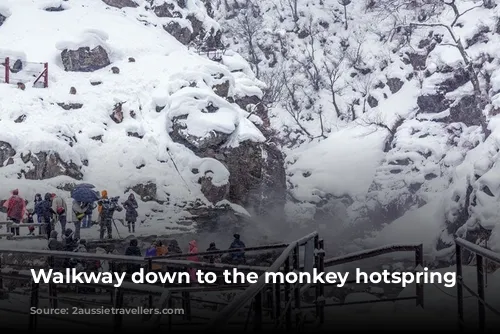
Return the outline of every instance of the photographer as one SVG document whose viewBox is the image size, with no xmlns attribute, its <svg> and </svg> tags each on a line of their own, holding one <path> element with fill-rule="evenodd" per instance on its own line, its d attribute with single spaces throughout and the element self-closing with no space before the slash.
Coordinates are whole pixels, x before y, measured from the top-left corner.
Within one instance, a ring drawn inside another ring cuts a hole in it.
<svg viewBox="0 0 500 334">
<path fill-rule="evenodd" d="M 113 216 L 115 211 L 121 212 L 124 209 L 118 204 L 119 196 L 111 198 L 105 198 L 101 199 L 98 203 L 101 208 L 100 217 L 100 239 L 104 239 L 105 230 L 107 230 L 107 235 L 108 239 L 112 239 L 112 232 Z"/>
</svg>

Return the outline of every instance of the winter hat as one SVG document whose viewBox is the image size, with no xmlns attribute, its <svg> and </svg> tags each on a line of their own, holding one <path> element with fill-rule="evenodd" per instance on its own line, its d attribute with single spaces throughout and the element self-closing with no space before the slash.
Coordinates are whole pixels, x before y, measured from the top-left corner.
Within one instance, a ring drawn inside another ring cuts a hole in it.
<svg viewBox="0 0 500 334">
<path fill-rule="evenodd" d="M 51 193 L 51 197 L 52 199 L 56 197 L 57 195 L 55 193 Z"/>
<path fill-rule="evenodd" d="M 138 245 L 138 240 L 136 239 L 132 239 L 131 241 L 130 239 L 130 243 L 129 245 L 133 247 L 139 246 Z"/>
<path fill-rule="evenodd" d="M 13 195 L 18 195 L 19 194 L 19 190 L 18 189 L 14 189 L 12 192 Z"/>
<path fill-rule="evenodd" d="M 210 245 L 210 247 L 215 247 L 216 246 L 215 242 L 211 242 Z"/>
<path fill-rule="evenodd" d="M 236 233 L 236 234 L 233 235 L 234 238 L 239 240 L 240 239 L 240 235 Z"/>
</svg>

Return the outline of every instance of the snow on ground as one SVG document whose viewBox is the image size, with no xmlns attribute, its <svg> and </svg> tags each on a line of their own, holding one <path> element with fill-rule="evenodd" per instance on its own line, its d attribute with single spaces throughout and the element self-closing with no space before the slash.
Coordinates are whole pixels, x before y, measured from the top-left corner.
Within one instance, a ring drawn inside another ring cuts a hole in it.
<svg viewBox="0 0 500 334">
<path fill-rule="evenodd" d="M 364 243 L 367 247 L 380 247 L 388 244 L 392 244 L 396 242 L 400 244 L 411 244 L 422 243 L 427 254 L 431 255 L 435 252 L 436 242 L 442 231 L 445 227 L 444 222 L 444 211 L 443 200 L 435 200 L 420 208 L 408 211 L 404 216 L 396 220 L 385 225 L 380 231 L 376 232 L 374 236 L 367 238 Z"/>
<path fill-rule="evenodd" d="M 190 81 L 189 73 L 198 73 L 200 80 L 216 72 L 223 73 L 230 83 L 230 93 L 259 92 L 262 83 L 256 82 L 252 88 L 250 76 L 246 81 L 244 73 L 238 73 L 236 79 L 227 67 L 213 62 L 192 52 L 158 26 L 141 24 L 136 17 L 140 15 L 154 24 L 161 20 L 143 8 L 118 10 L 107 6 L 100 1 L 75 0 L 66 6 L 66 10 L 59 12 L 44 11 L 45 5 L 28 0 L 2 1 L 2 11 L 11 14 L 0 28 L 0 54 L 33 62 L 49 62 L 49 89 L 38 89 L 26 84 L 26 91 L 19 90 L 14 85 L 0 84 L 2 118 L 0 120 L 0 139 L 10 143 L 16 151 L 13 164 L 1 168 L 2 187 L 0 191 L 0 199 L 6 199 L 13 188 L 19 188 L 21 195 L 31 201 L 36 193 L 54 192 L 68 198 L 68 194 L 56 188 L 72 179 L 61 177 L 40 181 L 18 179 L 19 171 L 30 167 L 21 162 L 20 155 L 41 150 L 57 152 L 65 162 L 73 162 L 80 165 L 87 161 L 89 165 L 82 168 L 85 182 L 94 184 L 97 190 L 107 189 L 110 196 L 119 196 L 125 201 L 127 189 L 137 184 L 151 182 L 156 183 L 158 200 L 169 200 L 169 206 L 165 208 L 154 202 L 140 203 L 139 221 L 152 209 L 163 210 L 163 222 L 149 220 L 139 229 L 140 233 L 164 233 L 167 226 L 178 218 L 187 215 L 176 204 L 204 197 L 200 191 L 196 176 L 190 172 L 192 168 L 208 163 L 206 159 L 200 159 L 184 146 L 173 143 L 167 133 L 168 123 L 172 116 L 168 106 L 161 112 L 154 110 L 160 101 L 165 105 L 192 106 L 193 100 L 180 89 L 179 80 Z M 223 126 L 226 132 L 233 132 L 232 144 L 239 140 L 263 140 L 263 136 L 247 118 L 248 114 L 235 105 L 224 101 L 226 109 L 231 112 L 230 125 L 226 124 L 229 119 L 219 117 L 216 121 L 198 117 L 190 121 L 191 131 L 199 134 Z M 61 48 L 102 45 L 108 52 L 112 65 L 92 73 L 65 72 L 60 57 Z M 118 125 L 109 118 L 115 104 L 123 101 L 124 121 Z M 190 88 L 197 94 L 220 102 L 220 98 L 210 89 L 203 87 L 197 90 Z M 227 171 L 220 163 L 218 168 L 211 169 L 222 184 L 227 178 Z M 81 109 L 65 110 L 56 103 L 82 103 Z M 96 236 L 94 229 L 82 231 L 84 237 Z M 228 63 L 241 64 L 242 60 L 238 58 L 231 62 L 231 56 L 227 56 Z M 120 67 L 120 74 L 112 74 L 110 66 Z M 64 139 L 63 135 L 74 139 L 71 147 Z M 27 115 L 22 123 L 14 122 L 20 115 Z M 143 139 L 127 135 L 128 132 L 137 132 Z M 69 95 L 70 86 L 76 88 L 77 95 Z M 174 168 L 172 157 L 179 168 L 181 175 Z M 136 113 L 135 119 L 129 115 L 132 110 Z M 102 136 L 102 140 L 93 140 L 94 136 Z M 133 57 L 136 62 L 128 62 L 128 57 Z M 90 83 L 97 81 L 103 82 L 97 86 Z M 116 218 L 122 218 L 125 213 L 119 213 Z"/>
<path fill-rule="evenodd" d="M 302 201 L 317 201 L 319 197 L 329 193 L 339 197 L 346 195 L 354 197 L 365 194 L 372 181 L 376 168 L 383 158 L 383 142 L 387 134 L 381 130 L 355 125 L 331 134 L 328 138 L 318 144 L 303 148 L 303 152 L 288 157 L 293 163 L 288 169 L 288 173 L 294 174 L 289 179 L 296 186 L 291 190 L 295 198 Z"/>
</svg>

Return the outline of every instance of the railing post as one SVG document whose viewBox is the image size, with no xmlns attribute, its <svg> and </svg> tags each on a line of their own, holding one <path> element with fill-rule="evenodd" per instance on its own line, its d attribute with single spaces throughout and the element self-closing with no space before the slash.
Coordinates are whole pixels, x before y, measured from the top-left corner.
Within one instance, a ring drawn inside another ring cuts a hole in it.
<svg viewBox="0 0 500 334">
<path fill-rule="evenodd" d="M 316 302 L 319 304 L 319 310 L 320 324 L 324 324 L 324 306 L 325 302 L 324 295 L 324 285 L 318 283 L 319 287 L 319 299 L 321 300 Z M 319 244 L 319 250 L 318 248 L 319 258 L 319 272 L 324 272 L 325 269 L 324 264 L 324 258 L 325 254 L 324 251 L 324 241 L 321 239 L 318 244 Z"/>
<path fill-rule="evenodd" d="M 45 73 L 44 78 L 44 88 L 48 88 L 48 63 L 44 63 L 44 69 Z"/>
<path fill-rule="evenodd" d="M 5 68 L 5 81 L 8 85 L 10 82 L 10 58 L 8 57 L 5 58 L 5 64 L 4 62 Z"/>
<path fill-rule="evenodd" d="M 153 308 L 153 295 L 150 293 L 148 297 L 148 304 L 150 309 Z M 152 272 L 152 259 L 150 258 L 148 258 L 148 272 Z"/>
<path fill-rule="evenodd" d="M 31 283 L 30 307 L 30 309 L 34 307 L 34 308 L 38 308 L 39 302 L 39 284 L 34 282 L 34 279 Z M 37 315 L 35 311 L 34 315 L 31 311 L 30 313 L 29 322 L 29 331 L 34 333 L 35 331 L 36 333 L 37 321 Z"/>
<path fill-rule="evenodd" d="M 291 306 L 290 306 L 285 310 L 286 312 L 285 319 L 287 332 L 291 331 L 292 319 Z M 285 290 L 285 305 L 289 305 L 289 302 L 291 298 L 291 287 L 289 283 L 285 282 L 284 284 Z M 284 269 L 285 275 L 290 272 L 290 257 L 288 256 L 285 262 L 285 267 Z"/>
<path fill-rule="evenodd" d="M 296 325 L 297 329 L 300 326 L 301 322 L 301 305 L 300 284 L 297 282 L 295 285 L 294 293 L 295 311 Z M 297 244 L 293 252 L 293 270 L 300 271 L 300 245 Z"/>
<path fill-rule="evenodd" d="M 457 286 L 457 296 L 459 324 L 459 329 L 463 331 L 464 325 L 464 316 L 463 293 L 463 285 L 462 262 L 462 249 L 459 244 L 455 244 L 456 254 L 456 264 Z"/>
<path fill-rule="evenodd" d="M 281 313 L 281 286 L 278 282 L 274 284 L 274 290 L 275 288 L 274 294 L 275 292 L 274 301 L 274 306 L 275 314 L 276 324 L 279 324 Z"/>
<path fill-rule="evenodd" d="M 262 331 L 262 291 L 255 296 L 255 297 L 253 305 L 254 309 L 254 329 L 257 333 L 258 332 Z"/>
<path fill-rule="evenodd" d="M 424 287 L 422 282 L 416 284 L 416 294 L 417 296 L 416 301 L 416 305 L 419 306 L 424 307 Z M 419 265 L 423 270 L 423 246 L 421 243 L 415 250 L 415 270 Z"/>
<path fill-rule="evenodd" d="M 3 290 L 3 280 L 1 272 L 2 270 L 3 254 L 0 254 L 0 290 L 4 291 Z"/>
<path fill-rule="evenodd" d="M 50 298 L 49 302 L 52 308 L 58 308 L 57 292 L 57 288 L 56 284 L 51 281 L 49 284 L 49 298 Z M 52 268 L 53 270 L 54 266 L 55 260 L 53 256 L 49 256 L 48 260 L 49 268 Z"/>
<path fill-rule="evenodd" d="M 170 332 L 172 328 L 172 321 L 173 317 L 172 314 L 169 314 L 168 317 L 168 331 Z M 174 309 L 173 304 L 173 300 L 172 296 L 171 296 L 168 301 L 168 307 L 171 311 L 172 310 Z"/>
<path fill-rule="evenodd" d="M 115 288 L 114 293 L 114 301 L 113 305 L 115 309 L 121 309 L 123 306 L 123 290 L 120 288 Z M 114 319 L 114 332 L 116 333 L 120 333 L 122 325 L 123 315 L 119 311 L 115 314 Z"/>
<path fill-rule="evenodd" d="M 182 295 L 182 304 L 184 311 L 184 319 L 188 321 L 191 321 L 191 308 L 190 293 L 187 291 L 183 291 L 181 295 Z M 189 272 L 189 268 L 187 267 L 188 268 L 184 268 L 186 272 Z"/>
<path fill-rule="evenodd" d="M 477 291 L 479 299 L 478 298 L 479 324 L 479 328 L 482 333 L 485 329 L 485 307 L 484 302 L 485 298 L 484 283 L 484 273 L 483 258 L 480 254 L 476 254 L 477 279 L 477 287 L 478 287 Z"/>
<path fill-rule="evenodd" d="M 314 238 L 314 268 L 319 271 L 319 264 L 320 260 L 319 253 L 319 237 L 317 234 Z M 320 292 L 320 286 L 319 284 L 315 284 L 315 294 L 316 318 L 319 318 L 320 310 L 319 300 Z"/>
</svg>

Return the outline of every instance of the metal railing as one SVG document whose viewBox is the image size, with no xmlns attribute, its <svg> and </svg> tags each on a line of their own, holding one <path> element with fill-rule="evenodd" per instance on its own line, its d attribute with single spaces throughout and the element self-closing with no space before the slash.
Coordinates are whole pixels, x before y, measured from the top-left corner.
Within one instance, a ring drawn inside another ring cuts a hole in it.
<svg viewBox="0 0 500 334">
<path fill-rule="evenodd" d="M 486 323 L 486 308 L 496 315 L 500 317 L 500 311 L 496 309 L 485 300 L 485 281 L 486 275 L 484 262 L 487 260 L 500 264 L 500 254 L 494 252 L 482 247 L 460 238 L 455 239 L 456 255 L 457 295 L 458 316 L 459 320 L 459 327 L 463 330 L 465 325 L 464 316 L 464 288 L 474 297 L 478 300 L 478 305 L 479 331 L 485 331 Z M 477 286 L 477 291 L 475 291 L 464 282 L 463 273 L 462 252 L 464 249 L 474 254 L 476 258 Z"/>
<path fill-rule="evenodd" d="M 16 233 L 8 232 L 14 229 L 18 229 L 22 227 L 27 227 L 41 228 L 49 224 L 45 223 L 16 223 L 12 221 L 8 221 L 4 222 L 0 222 L 0 227 L 5 226 L 7 230 L 3 233 L 0 233 L 0 239 L 4 236 L 7 240 L 22 239 L 32 239 L 47 238 L 47 233 L 42 233 L 38 235 L 21 235 Z"/>
<path fill-rule="evenodd" d="M 193 315 L 191 302 L 210 303 L 217 306 L 223 306 L 228 304 L 193 297 L 193 293 L 200 292 L 204 294 L 211 291 L 229 291 L 233 292 L 248 288 L 250 284 L 240 284 L 205 286 L 163 286 L 155 284 L 137 284 L 125 281 L 120 287 L 113 287 L 116 282 L 108 284 L 100 283 L 78 283 L 64 284 L 64 286 L 87 288 L 98 288 L 111 292 L 111 303 L 106 303 L 86 301 L 80 298 L 70 298 L 58 295 L 56 283 L 48 283 L 48 293 L 41 295 L 40 288 L 44 283 L 34 283 L 30 270 L 33 266 L 29 264 L 25 265 L 25 269 L 15 270 L 3 260 L 9 257 L 0 256 L 0 292 L 4 291 L 4 282 L 9 280 L 17 282 L 22 281 L 30 282 L 29 303 L 31 307 L 38 307 L 41 299 L 48 299 L 52 307 L 57 308 L 58 303 L 70 302 L 89 303 L 93 305 L 110 306 L 117 308 L 124 307 L 124 294 L 129 292 L 148 296 L 147 307 L 154 308 L 154 296 L 160 297 L 159 308 L 164 308 L 167 304 L 170 308 L 174 300 L 181 300 L 182 308 L 185 312 L 182 316 L 186 323 L 195 325 L 192 319 L 201 317 Z M 119 264 L 138 264 L 147 268 L 147 272 L 152 271 L 152 264 L 158 264 L 165 268 L 186 271 L 190 268 L 195 268 L 204 271 L 219 272 L 236 268 L 240 272 L 255 272 L 260 273 L 266 271 L 268 267 L 244 265 L 237 265 L 218 263 L 198 262 L 172 259 L 161 257 L 149 258 L 108 254 L 85 253 L 28 249 L 14 249 L 0 248 L 0 255 L 25 255 L 32 259 L 36 257 L 46 257 L 46 262 L 50 268 L 55 268 L 54 259 L 73 259 L 87 261 L 92 260 L 109 261 L 111 271 L 117 268 Z M 37 326 L 37 318 L 41 316 L 50 318 L 52 315 L 40 315 L 8 309 L 0 308 L 0 311 L 29 314 L 29 328 L 33 331 Z M 244 251 L 274 249 L 282 248 L 283 244 L 266 246 L 244 248 Z M 113 321 L 114 331 L 119 332 L 122 327 L 123 316 L 116 315 Z M 235 250 L 225 250 L 216 252 L 206 252 L 194 254 L 188 256 L 218 253 L 230 253 Z M 169 328 L 176 324 L 172 324 L 172 318 L 169 314 Z M 159 316 L 152 323 L 159 326 Z M 65 319 L 76 324 L 78 319 Z M 182 256 L 186 254 L 177 254 L 172 256 Z M 205 317 L 205 321 L 210 319 Z"/>
<path fill-rule="evenodd" d="M 365 250 L 344 255 L 324 260 L 324 266 L 327 268 L 337 265 L 354 262 L 382 255 L 398 252 L 414 252 L 415 270 L 419 267 L 423 267 L 423 244 L 394 244 L 372 249 Z M 413 296 L 404 297 L 386 298 L 378 300 L 371 300 L 351 302 L 333 303 L 325 304 L 324 307 L 337 306 L 378 303 L 385 302 L 391 302 L 407 300 L 416 300 L 416 305 L 424 308 L 424 290 L 423 283 L 420 282 L 416 284 L 416 294 Z M 346 282 L 346 284 L 350 284 L 357 283 L 354 279 Z"/>
<path fill-rule="evenodd" d="M 284 324 L 287 330 L 291 330 L 293 322 L 292 317 L 292 302 L 296 311 L 295 323 L 298 328 L 303 325 L 303 319 L 300 312 L 301 306 L 301 296 L 302 292 L 299 283 L 293 284 L 267 283 L 264 272 L 256 282 L 249 287 L 242 293 L 234 298 L 232 302 L 219 312 L 218 316 L 210 323 L 208 329 L 214 331 L 220 330 L 241 310 L 250 303 L 248 319 L 252 310 L 254 314 L 254 330 L 258 331 L 262 330 L 263 322 L 263 304 L 271 306 L 271 316 L 274 320 L 275 327 L 279 327 Z M 272 273 L 283 271 L 285 273 L 298 272 L 301 268 L 299 247 L 307 244 L 312 241 L 314 242 L 314 262 L 315 267 L 321 270 L 324 253 L 322 246 L 322 240 L 319 240 L 318 232 L 314 232 L 289 244 L 283 252 L 265 272 Z M 316 300 L 321 299 L 321 296 L 317 295 Z M 282 285 L 283 289 L 283 304 L 282 301 Z M 321 312 L 322 308 L 317 310 Z"/>
</svg>

